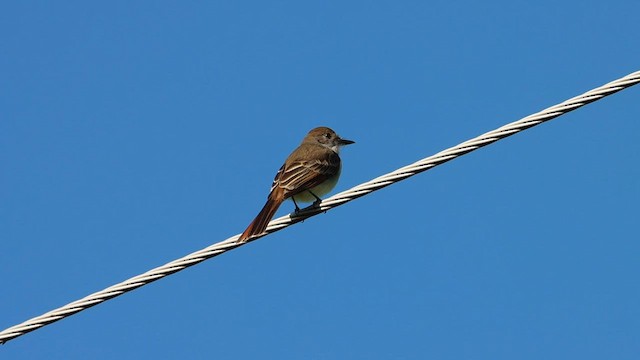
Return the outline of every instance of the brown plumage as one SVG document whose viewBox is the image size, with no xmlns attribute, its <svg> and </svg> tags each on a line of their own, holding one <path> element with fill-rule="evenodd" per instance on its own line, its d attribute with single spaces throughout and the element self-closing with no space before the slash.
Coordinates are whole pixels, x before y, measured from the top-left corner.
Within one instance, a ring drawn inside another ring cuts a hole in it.
<svg viewBox="0 0 640 360">
<path fill-rule="evenodd" d="M 341 162 L 338 153 L 341 146 L 352 144 L 353 141 L 341 139 L 334 131 L 326 127 L 318 127 L 310 131 L 303 140 L 300 146 L 291 153 L 275 176 L 267 201 L 256 217 L 237 240 L 242 243 L 255 236 L 262 234 L 284 200 L 292 197 L 297 208 L 297 201 L 320 201 L 319 197 L 330 191 L 336 185 L 341 169 Z"/>
</svg>

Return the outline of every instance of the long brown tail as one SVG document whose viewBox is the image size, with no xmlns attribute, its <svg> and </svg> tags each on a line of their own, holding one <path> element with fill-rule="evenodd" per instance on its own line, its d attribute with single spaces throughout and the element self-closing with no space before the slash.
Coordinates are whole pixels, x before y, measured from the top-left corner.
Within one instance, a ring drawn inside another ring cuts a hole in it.
<svg viewBox="0 0 640 360">
<path fill-rule="evenodd" d="M 273 196 L 269 196 L 268 200 L 262 209 L 251 223 L 238 239 L 239 242 L 243 243 L 253 236 L 263 233 L 267 226 L 270 221 L 273 217 L 280 206 L 284 200 L 279 199 L 275 199 Z"/>
</svg>

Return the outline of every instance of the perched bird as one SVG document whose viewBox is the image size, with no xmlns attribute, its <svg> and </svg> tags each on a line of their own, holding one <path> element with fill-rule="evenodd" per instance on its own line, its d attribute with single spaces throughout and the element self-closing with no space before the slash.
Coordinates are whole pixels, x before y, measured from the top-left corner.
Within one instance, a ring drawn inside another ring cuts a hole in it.
<svg viewBox="0 0 640 360">
<path fill-rule="evenodd" d="M 289 156 L 276 174 L 266 203 L 262 209 L 239 238 L 238 242 L 243 243 L 254 236 L 262 234 L 284 200 L 289 198 L 293 200 L 297 211 L 299 211 L 297 201 L 320 203 L 320 197 L 332 190 L 336 184 L 341 172 L 341 161 L 338 153 L 342 146 L 354 143 L 354 141 L 343 139 L 328 127 L 318 127 L 311 130 L 305 137 L 302 142 Z"/>
</svg>

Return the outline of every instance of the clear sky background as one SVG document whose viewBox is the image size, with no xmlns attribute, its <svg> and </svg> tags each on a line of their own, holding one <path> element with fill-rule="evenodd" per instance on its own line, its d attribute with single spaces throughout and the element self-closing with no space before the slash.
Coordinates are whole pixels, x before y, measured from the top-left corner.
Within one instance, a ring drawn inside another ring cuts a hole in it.
<svg viewBox="0 0 640 360">
<path fill-rule="evenodd" d="M 640 69 L 639 1 L 542 1 L 299 2 L 39 1 L 4 2 L 0 12 L 0 278 L 0 329 L 4 329 L 241 232 L 261 208 L 277 168 L 310 128 L 325 124 L 358 143 L 343 150 L 343 174 L 336 193 Z M 637 359 L 640 352 L 640 238 L 638 208 L 640 201 L 640 86 L 622 92 L 314 218 L 11 341 L 0 348 L 1 359 L 260 359 Z M 294 205 L 286 202 L 277 215 L 290 212 Z"/>
</svg>

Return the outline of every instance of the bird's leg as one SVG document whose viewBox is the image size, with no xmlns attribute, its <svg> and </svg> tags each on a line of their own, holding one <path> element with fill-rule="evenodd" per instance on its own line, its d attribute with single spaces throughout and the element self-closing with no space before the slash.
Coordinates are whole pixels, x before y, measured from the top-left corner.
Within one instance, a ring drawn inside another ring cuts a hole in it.
<svg viewBox="0 0 640 360">
<path fill-rule="evenodd" d="M 316 198 L 316 202 L 315 200 L 312 205 L 314 206 L 318 206 L 322 201 L 322 199 L 316 195 L 311 191 L 308 191 L 310 194 Z"/>
<path fill-rule="evenodd" d="M 296 214 L 300 212 L 300 209 L 295 199 L 295 197 L 291 197 L 292 201 L 293 200 L 295 207 L 294 213 Z"/>
</svg>

